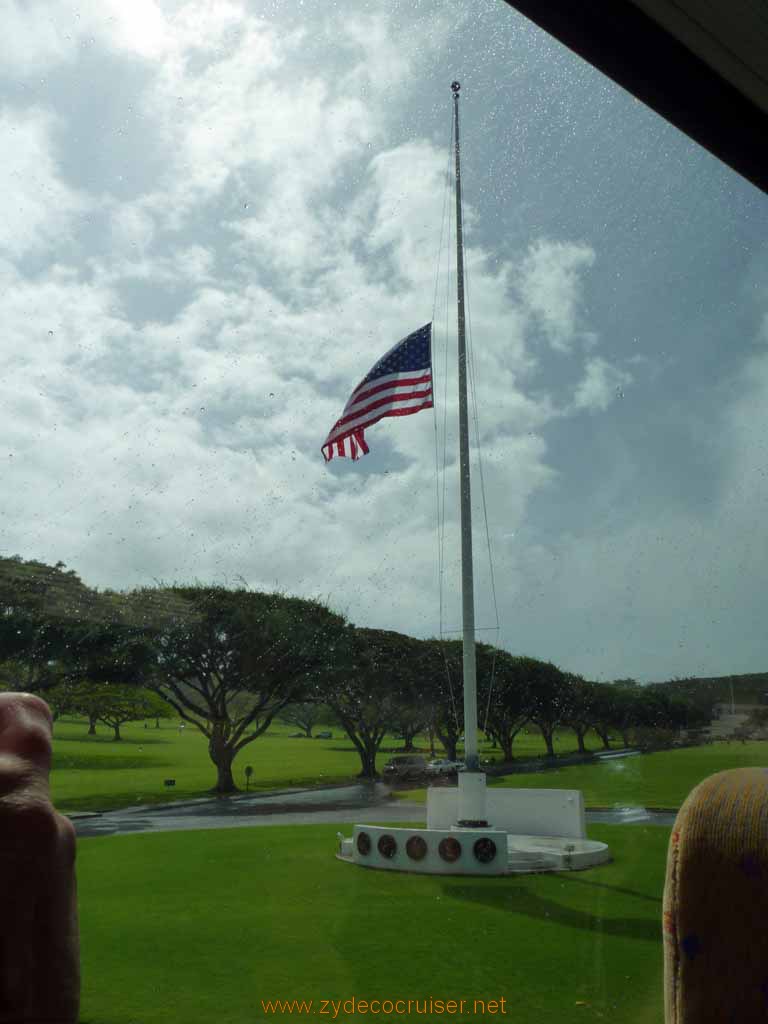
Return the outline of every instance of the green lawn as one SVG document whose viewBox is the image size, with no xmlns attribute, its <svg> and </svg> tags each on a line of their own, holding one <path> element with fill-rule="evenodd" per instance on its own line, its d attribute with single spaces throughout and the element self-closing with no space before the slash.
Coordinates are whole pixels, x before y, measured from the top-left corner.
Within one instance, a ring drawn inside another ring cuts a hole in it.
<svg viewBox="0 0 768 1024">
<path fill-rule="evenodd" d="M 101 725 L 96 736 L 88 736 L 85 722 L 67 719 L 56 722 L 51 787 L 57 807 L 66 811 L 98 810 L 207 795 L 216 780 L 204 737 L 190 725 L 181 733 L 173 720 L 161 720 L 160 730 L 136 722 L 122 727 L 123 740 L 115 743 L 109 730 Z M 498 784 L 531 787 L 582 788 L 587 806 L 637 805 L 677 807 L 696 783 L 716 771 L 741 765 L 768 765 L 768 742 L 750 742 L 712 745 L 658 753 L 596 765 L 574 766 L 544 773 L 510 776 Z M 237 784 L 245 788 L 244 766 L 253 765 L 252 788 L 262 790 L 307 786 L 352 780 L 361 767 L 354 747 L 338 728 L 332 728 L 333 740 L 290 739 L 293 727 L 277 724 L 241 752 L 234 765 Z M 545 749 L 539 733 L 532 731 L 518 736 L 516 752 L 518 759 L 542 755 Z M 556 735 L 556 750 L 563 755 L 576 749 L 572 732 L 564 730 Z M 380 769 L 401 743 L 392 736 L 386 740 L 378 761 Z M 481 756 L 500 756 L 487 743 L 481 747 Z M 410 798 L 425 799 L 424 789 L 401 794 Z M 165 778 L 176 778 L 176 787 L 167 790 L 163 784 Z M 593 736 L 587 745 L 596 750 L 601 746 Z"/>
<path fill-rule="evenodd" d="M 269 1015 L 262 1010 L 261 999 L 315 999 L 310 1019 L 321 1023 L 333 1016 L 318 1013 L 320 999 L 377 998 L 506 999 L 506 1014 L 375 1016 L 376 1021 L 456 1021 L 471 1024 L 493 1019 L 536 1024 L 605 1020 L 617 1024 L 657 1024 L 662 1017 L 661 901 L 668 830 L 655 827 L 593 827 L 589 836 L 609 842 L 616 862 L 585 872 L 486 879 L 441 878 L 375 872 L 343 864 L 334 859 L 336 825 L 221 830 L 80 840 L 78 865 L 83 967 L 82 1024 L 211 1024 L 240 1024 L 289 1019 L 288 1013 Z M 366 1021 L 370 1016 L 341 1014 L 337 1021 Z"/>
<path fill-rule="evenodd" d="M 581 789 L 587 807 L 639 806 L 670 808 L 678 808 L 691 790 L 706 777 L 721 770 L 745 766 L 768 766 L 768 741 L 742 743 L 734 742 L 672 750 L 592 764 L 578 765 L 537 773 L 527 773 L 489 780 L 491 785 L 531 788 Z M 426 800 L 426 789 L 404 791 L 397 796 L 408 799 Z"/>
<path fill-rule="evenodd" d="M 123 725 L 121 742 L 112 740 L 112 731 L 100 725 L 95 736 L 87 736 L 87 722 L 74 719 L 61 719 L 55 724 L 53 769 L 51 779 L 54 801 L 64 811 L 104 810 L 123 806 L 205 796 L 215 783 L 215 769 L 209 757 L 205 738 L 190 725 L 181 733 L 175 720 L 162 720 L 159 731 L 151 722 L 146 730 L 142 722 Z M 253 765 L 252 788 L 264 790 L 352 780 L 360 770 L 360 760 L 351 742 L 338 727 L 331 727 L 333 740 L 289 739 L 296 728 L 278 723 L 242 751 L 235 762 L 236 782 L 245 788 L 244 766 Z M 544 753 L 544 745 L 537 731 L 519 737 L 519 756 L 536 756 Z M 380 768 L 402 743 L 392 736 L 385 741 L 378 762 Z M 565 731 L 556 738 L 556 747 L 561 753 L 575 749 L 573 733 Z M 174 789 L 164 788 L 165 778 L 176 778 Z M 500 756 L 487 745 L 482 748 L 485 756 Z"/>
<path fill-rule="evenodd" d="M 54 802 L 62 810 L 101 810 L 133 804 L 205 796 L 215 783 L 216 773 L 208 754 L 206 739 L 190 725 L 181 733 L 176 722 L 162 719 L 159 731 L 153 723 L 145 730 L 142 723 L 132 723 L 121 728 L 122 740 L 115 743 L 110 730 L 100 725 L 96 736 L 88 736 L 86 723 L 75 720 L 60 720 L 55 724 L 51 781 Z M 359 771 L 359 759 L 351 743 L 335 728 L 332 740 L 288 739 L 294 728 L 278 725 L 248 746 L 235 761 L 236 782 L 245 789 L 244 766 L 253 765 L 252 788 L 267 789 L 314 785 L 348 779 Z M 176 778 L 173 790 L 164 787 L 165 778 Z"/>
</svg>

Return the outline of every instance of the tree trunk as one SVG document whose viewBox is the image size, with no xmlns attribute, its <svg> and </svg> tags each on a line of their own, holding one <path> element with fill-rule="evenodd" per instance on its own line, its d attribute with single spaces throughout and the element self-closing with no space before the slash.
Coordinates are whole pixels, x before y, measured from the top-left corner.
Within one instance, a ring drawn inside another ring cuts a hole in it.
<svg viewBox="0 0 768 1024">
<path fill-rule="evenodd" d="M 121 741 L 120 727 L 118 723 L 113 725 L 114 735 L 113 739 L 116 741 Z"/>
<path fill-rule="evenodd" d="M 414 740 L 416 733 L 415 731 L 411 731 L 403 730 L 402 734 L 404 745 L 402 749 L 405 752 L 414 752 Z"/>
<path fill-rule="evenodd" d="M 160 722 L 159 718 L 156 718 L 156 721 L 155 728 L 158 729 L 160 728 Z"/>
<path fill-rule="evenodd" d="M 358 747 L 358 752 L 361 762 L 361 771 L 357 777 L 361 778 L 373 780 L 377 778 L 376 765 L 375 767 L 376 750 L 370 750 L 367 746 L 360 749 Z"/>
<path fill-rule="evenodd" d="M 620 731 L 622 736 L 622 740 L 625 747 L 631 746 L 630 737 L 630 729 L 621 729 Z"/>
<path fill-rule="evenodd" d="M 217 764 L 217 783 L 215 788 L 215 792 L 224 794 L 228 793 L 237 792 L 238 788 L 235 783 L 232 771 L 232 760 L 231 756 L 228 760 L 222 761 Z"/>
<path fill-rule="evenodd" d="M 452 735 L 448 736 L 444 735 L 438 733 L 438 737 L 444 748 L 446 757 L 449 760 L 457 761 L 457 750 L 458 738 Z"/>
<path fill-rule="evenodd" d="M 96 718 L 92 714 L 89 718 L 89 724 L 88 735 L 96 735 Z"/>
<path fill-rule="evenodd" d="M 554 730 L 540 725 L 539 728 L 546 745 L 547 751 L 547 756 L 551 757 L 555 757 L 555 753 L 553 743 L 553 734 Z"/>
<path fill-rule="evenodd" d="M 499 738 L 501 745 L 505 762 L 509 762 L 513 760 L 513 755 L 512 750 L 513 740 L 512 736 L 501 734 Z"/>
<path fill-rule="evenodd" d="M 609 732 L 599 727 L 595 727 L 596 732 L 600 738 L 603 744 L 603 749 L 607 750 L 611 750 L 610 743 L 608 738 Z"/>
<path fill-rule="evenodd" d="M 305 734 L 306 738 L 312 738 L 312 734 L 313 724 L 308 724 L 310 725 L 305 725 L 301 726 Z"/>
<path fill-rule="evenodd" d="M 220 794 L 234 793 L 239 791 L 235 783 L 232 771 L 232 765 L 234 758 L 234 751 L 222 736 L 215 733 L 209 742 L 209 754 L 217 770 L 217 781 L 213 792 Z"/>
<path fill-rule="evenodd" d="M 572 727 L 576 735 L 577 739 L 578 752 L 583 754 L 587 752 L 584 741 L 584 736 L 585 730 L 576 727 Z"/>
</svg>

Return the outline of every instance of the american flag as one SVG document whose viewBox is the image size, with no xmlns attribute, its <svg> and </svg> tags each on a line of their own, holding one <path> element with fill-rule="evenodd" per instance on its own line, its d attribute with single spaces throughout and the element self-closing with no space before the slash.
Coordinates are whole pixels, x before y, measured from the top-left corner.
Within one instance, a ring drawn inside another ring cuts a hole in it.
<svg viewBox="0 0 768 1024">
<path fill-rule="evenodd" d="M 349 456 L 354 460 L 370 452 L 364 437 L 364 429 L 386 417 L 411 415 L 423 409 L 432 407 L 431 328 L 430 322 L 397 343 L 380 359 L 353 392 L 322 447 L 323 455 L 327 463 L 336 455 L 342 457 Z"/>
</svg>

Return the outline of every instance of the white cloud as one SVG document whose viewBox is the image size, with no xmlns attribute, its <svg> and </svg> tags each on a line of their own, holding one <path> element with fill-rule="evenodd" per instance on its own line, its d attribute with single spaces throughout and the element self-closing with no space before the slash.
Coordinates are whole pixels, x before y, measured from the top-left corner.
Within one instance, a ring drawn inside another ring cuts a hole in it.
<svg viewBox="0 0 768 1024">
<path fill-rule="evenodd" d="M 0 76 L 24 79 L 46 73 L 58 63 L 74 60 L 82 27 L 70 4 L 65 17 L 64 4 L 53 5 L 43 0 L 5 0 L 2 11 L 2 32 L 0 36 Z"/>
<path fill-rule="evenodd" d="M 154 218 L 138 203 L 123 203 L 117 205 L 111 216 L 111 229 L 113 250 L 128 252 L 133 249 L 135 255 L 141 255 L 151 244 L 155 235 L 155 229 Z"/>
<path fill-rule="evenodd" d="M 580 275 L 583 270 L 592 267 L 595 261 L 595 253 L 589 245 L 540 239 L 530 246 L 522 265 L 518 282 L 518 289 L 525 308 L 538 321 L 552 348 L 561 352 L 569 352 L 580 335 Z M 591 344 L 595 339 L 588 333 L 586 341 Z"/>
<path fill-rule="evenodd" d="M 4 153 L 0 167 L 0 253 L 15 258 L 46 248 L 52 248 L 53 255 L 71 239 L 76 217 L 94 207 L 94 201 L 70 188 L 61 179 L 52 146 L 53 117 L 40 108 L 29 108 L 23 112 L 6 109 L 0 112 L 0 152 Z"/>
<path fill-rule="evenodd" d="M 179 45 L 205 47 L 218 44 L 223 25 L 231 24 L 237 8 L 225 3 L 199 4 L 172 4 L 177 10 L 172 13 L 153 0 L 133 0 L 129 5 L 117 0 L 79 0 L 75 5 L 68 0 L 5 0 L 3 7 L 3 31 L 0 40 L 0 75 L 24 79 L 50 73 L 60 64 L 73 63 L 84 53 L 101 46 L 148 60 L 156 59 L 169 52 L 178 52 Z"/>
<path fill-rule="evenodd" d="M 284 586 L 352 607 L 357 620 L 430 632 L 434 627 L 435 547 L 434 421 L 429 414 L 382 424 L 369 439 L 374 450 L 393 452 L 397 468 L 353 477 L 323 464 L 319 446 L 356 381 L 393 341 L 430 317 L 446 155 L 424 140 L 371 150 L 382 137 L 398 83 L 424 46 L 394 40 L 386 17 L 324 20 L 330 46 L 336 33 L 349 63 L 337 79 L 300 61 L 306 38 L 252 17 L 233 18 L 231 5 L 222 5 L 208 39 L 230 39 L 226 48 L 207 47 L 205 61 L 193 60 L 196 34 L 187 29 L 204 8 L 187 4 L 172 18 L 149 2 L 108 22 L 111 46 L 132 49 L 155 67 L 143 100 L 144 115 L 162 132 L 167 165 L 146 196 L 105 206 L 111 242 L 104 255 L 90 257 L 91 284 L 63 270 L 14 288 L 13 326 L 22 356 L 10 369 L 9 384 L 16 388 L 15 429 L 6 433 L 16 486 L 6 508 L 4 546 L 72 563 L 93 583 L 126 586 L 148 580 L 243 574 L 252 586 Z M 531 495 L 554 480 L 539 431 L 556 413 L 548 396 L 526 396 L 520 382 L 535 364 L 524 342 L 528 315 L 509 297 L 510 264 L 491 264 L 481 246 L 467 248 L 476 370 L 482 385 L 480 423 L 492 524 L 514 531 L 523 520 Z M 120 303 L 118 285 L 139 279 L 155 287 L 195 286 L 169 322 L 132 323 L 133 309 Z M 458 594 L 458 528 L 454 481 L 455 456 L 449 447 L 446 521 L 448 590 Z M 180 241 L 190 220 L 225 208 L 207 221 L 212 243 Z M 37 338 L 31 313 L 39 302 L 52 314 L 54 334 Z M 346 166 L 355 167 L 354 184 L 340 201 L 332 186 Z M 232 256 L 260 270 L 239 286 L 232 272 Z M 396 611 L 389 596 L 395 549 L 400 564 Z M 456 618 L 460 609 L 451 596 L 445 613 Z M 30 509 L 30 500 L 43 492 L 51 499 Z M 448 421 L 448 446 L 456 433 L 453 414 Z M 455 370 L 449 371 L 449 395 L 455 392 Z"/>
<path fill-rule="evenodd" d="M 631 383 L 633 377 L 630 373 L 612 365 L 599 356 L 586 360 L 584 375 L 576 387 L 572 409 L 596 412 L 605 411 L 615 399 L 624 397 L 624 388 Z"/>
<path fill-rule="evenodd" d="M 111 186 L 94 171 L 86 198 L 63 183 L 51 144 L 52 115 L 37 108 L 4 115 L 0 127 L 13 129 L 0 208 L 0 320 L 3 324 L 0 423 L 0 461 L 9 482 L 0 498 L 2 549 L 72 564 L 91 583 L 124 587 L 157 579 L 247 579 L 249 584 L 323 596 L 361 622 L 422 633 L 437 627 L 434 420 L 430 414 L 383 422 L 368 433 L 374 455 L 356 467 L 323 464 L 319 446 L 355 383 L 396 339 L 430 318 L 447 154 L 431 142 L 403 131 L 406 92 L 434 41 L 408 13 L 308 13 L 304 32 L 235 3 L 117 4 L 82 3 L 78 46 L 135 59 L 144 76 L 131 105 L 145 118 L 159 169 L 138 198 L 104 198 Z M 690 642 L 713 642 L 688 611 L 715 580 L 736 591 L 740 566 L 751 566 L 748 537 L 759 534 L 754 510 L 765 506 L 764 416 L 768 387 L 765 364 L 756 361 L 725 418 L 732 473 L 710 519 L 664 508 L 638 523 L 620 501 L 633 481 L 631 459 L 620 460 L 599 487 L 610 515 L 576 534 L 548 446 L 548 425 L 585 410 L 599 415 L 635 377 L 640 383 L 661 365 L 648 356 L 597 355 L 598 332 L 582 302 L 587 275 L 602 273 L 596 252 L 584 242 L 538 238 L 518 264 L 495 260 L 483 242 L 493 207 L 482 194 L 467 205 L 469 292 L 488 508 L 507 643 L 594 674 L 621 674 L 651 663 L 661 676 L 691 665 Z M 458 536 L 455 453 L 455 370 L 448 371 L 446 624 L 458 624 Z M 455 327 L 454 297 L 440 296 L 435 314 L 437 418 L 442 430 L 444 324 Z M 82 263 L 57 264 L 57 243 L 72 239 L 80 212 L 93 214 Z M 476 487 L 478 623 L 489 623 L 479 491 Z M 40 29 L 38 60 L 79 59 Z M 531 513 L 547 494 L 562 516 L 548 532 Z M 32 255 L 42 263 L 48 248 L 52 260 L 27 278 L 11 261 Z M 580 367 L 531 345 L 539 333 L 556 353 L 584 353 Z M 442 39 L 453 15 L 437 14 L 435 39 Z M 127 154 L 129 182 L 145 153 Z M 37 7 L 23 31 L 33 38 Z M 677 646 L 684 626 L 689 653 Z"/>
</svg>

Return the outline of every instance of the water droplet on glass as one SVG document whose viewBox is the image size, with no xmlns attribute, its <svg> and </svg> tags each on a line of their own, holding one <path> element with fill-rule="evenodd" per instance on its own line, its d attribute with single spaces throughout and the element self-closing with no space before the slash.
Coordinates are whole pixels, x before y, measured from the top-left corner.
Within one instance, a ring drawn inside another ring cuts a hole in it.
<svg viewBox="0 0 768 1024">
<path fill-rule="evenodd" d="M 49 336 L 53 336 L 54 333 L 53 330 L 49 330 L 48 333 Z"/>
<path fill-rule="evenodd" d="M 249 204 L 248 202 L 244 202 L 243 207 L 244 209 L 248 209 L 249 208 Z"/>
<path fill-rule="evenodd" d="M 269 395 L 270 398 L 274 398 L 275 396 L 273 392 L 270 392 Z"/>
<path fill-rule="evenodd" d="M 205 407 L 200 407 L 200 412 L 205 412 Z"/>
<path fill-rule="evenodd" d="M 619 386 L 617 386 L 616 389 L 616 397 L 622 400 L 625 396 L 624 390 Z"/>
</svg>

